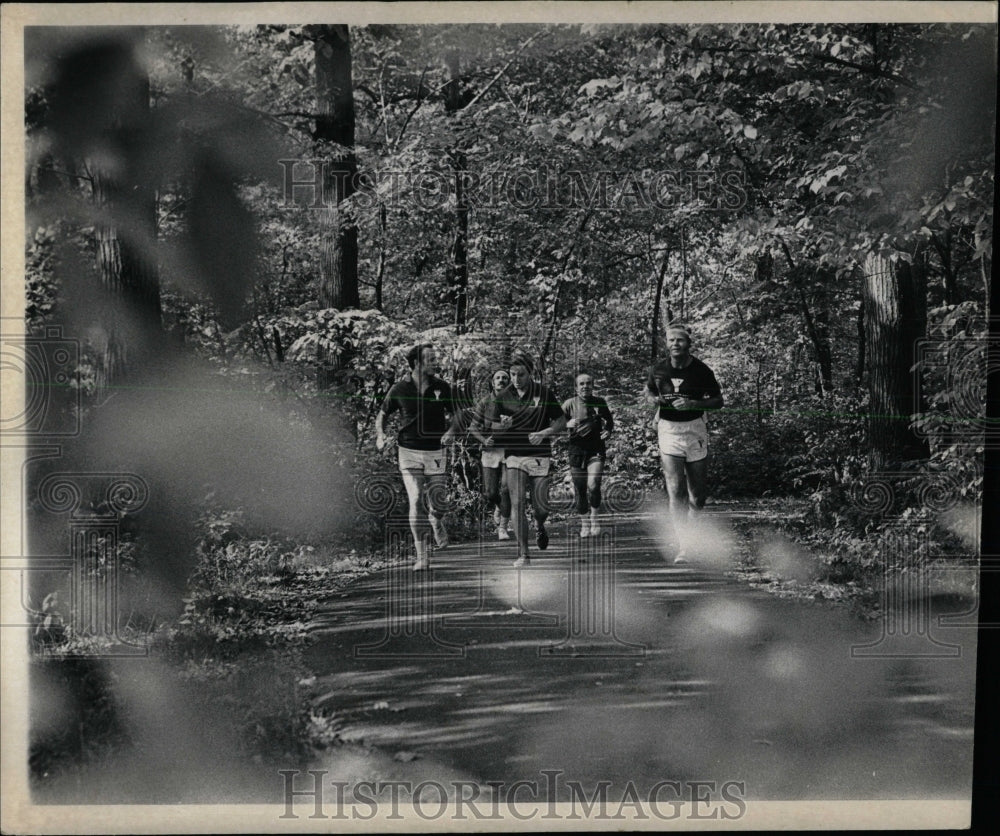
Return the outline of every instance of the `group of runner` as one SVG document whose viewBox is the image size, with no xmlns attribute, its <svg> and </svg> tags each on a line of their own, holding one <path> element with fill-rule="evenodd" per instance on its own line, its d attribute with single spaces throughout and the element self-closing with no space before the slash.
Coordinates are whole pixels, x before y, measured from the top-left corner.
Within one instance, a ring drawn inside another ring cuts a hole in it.
<svg viewBox="0 0 1000 836">
<path fill-rule="evenodd" d="M 529 495 L 537 548 L 545 550 L 550 540 L 546 525 L 553 439 L 568 430 L 568 456 L 582 538 L 600 535 L 601 481 L 607 456 L 607 439 L 614 430 L 614 418 L 605 398 L 595 394 L 593 376 L 585 370 L 576 375 L 574 396 L 560 403 L 550 387 L 535 379 L 533 359 L 524 352 L 515 352 L 504 366 L 493 371 L 489 391 L 468 411 L 458 409 L 452 387 L 441 378 L 436 354 L 432 345 L 421 343 L 406 353 L 411 374 L 391 387 L 375 420 L 377 450 L 386 446 L 386 418 L 398 411 L 401 416 L 397 439 L 399 467 L 408 497 L 410 526 L 416 552 L 413 570 L 429 568 L 429 542 L 422 525 L 421 501 L 425 498 L 432 537 L 439 549 L 450 543 L 443 519 L 446 493 L 446 446 L 465 431 L 480 444 L 483 494 L 494 511 L 498 540 L 509 540 L 508 523 L 512 521 L 517 548 L 515 568 L 529 565 L 527 506 L 525 497 Z M 646 383 L 647 402 L 657 407 L 658 447 L 674 525 L 680 530 L 686 516 L 696 515 L 706 501 L 708 435 L 704 412 L 723 407 L 722 392 L 710 368 L 690 354 L 691 338 L 687 329 L 673 325 L 666 331 L 667 356 L 650 367 Z M 687 560 L 683 544 L 673 560 L 681 564 Z"/>
</svg>

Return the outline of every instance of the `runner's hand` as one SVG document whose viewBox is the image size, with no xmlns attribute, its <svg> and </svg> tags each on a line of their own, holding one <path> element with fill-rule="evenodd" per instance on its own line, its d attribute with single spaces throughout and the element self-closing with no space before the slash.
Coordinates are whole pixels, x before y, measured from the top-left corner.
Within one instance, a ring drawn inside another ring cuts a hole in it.
<svg viewBox="0 0 1000 836">
<path fill-rule="evenodd" d="M 696 408 L 698 404 L 693 400 L 682 396 L 676 398 L 673 402 L 673 408 L 680 410 L 686 410 Z"/>
<path fill-rule="evenodd" d="M 447 446 L 453 444 L 455 440 L 454 433 L 449 431 L 444 434 L 441 439 L 442 445 Z"/>
<path fill-rule="evenodd" d="M 566 429 L 574 429 L 577 425 L 577 419 L 573 418 L 566 421 Z"/>
<path fill-rule="evenodd" d="M 535 445 L 539 445 L 548 437 L 544 431 L 539 431 L 528 435 L 528 440 L 530 444 Z"/>
<path fill-rule="evenodd" d="M 492 436 L 487 436 L 489 437 L 484 438 L 482 442 L 482 447 L 492 447 L 494 444 L 494 440 Z"/>
</svg>

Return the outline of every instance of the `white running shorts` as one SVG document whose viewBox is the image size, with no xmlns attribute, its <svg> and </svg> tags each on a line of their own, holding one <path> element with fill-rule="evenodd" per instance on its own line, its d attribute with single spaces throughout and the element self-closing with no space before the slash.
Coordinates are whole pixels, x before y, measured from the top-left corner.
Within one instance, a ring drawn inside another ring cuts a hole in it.
<svg viewBox="0 0 1000 836">
<path fill-rule="evenodd" d="M 504 460 L 504 449 L 492 447 L 491 448 L 482 448 L 481 461 L 482 466 L 486 468 L 493 469 L 500 467 Z"/>
<path fill-rule="evenodd" d="M 534 456 L 525 456 L 509 455 L 505 461 L 508 469 L 518 469 L 533 477 L 543 477 L 549 475 L 550 461 L 550 457 Z"/>
<path fill-rule="evenodd" d="M 684 422 L 679 422 L 660 419 L 657 426 L 659 454 L 681 457 L 690 462 L 699 461 L 707 457 L 708 449 L 708 434 L 706 421 L 703 416 L 692 421 Z"/>
<path fill-rule="evenodd" d="M 443 474 L 445 470 L 446 455 L 444 449 L 432 450 L 415 450 L 402 447 L 398 447 L 398 459 L 400 471 L 405 471 L 421 473 L 427 476 Z"/>
</svg>

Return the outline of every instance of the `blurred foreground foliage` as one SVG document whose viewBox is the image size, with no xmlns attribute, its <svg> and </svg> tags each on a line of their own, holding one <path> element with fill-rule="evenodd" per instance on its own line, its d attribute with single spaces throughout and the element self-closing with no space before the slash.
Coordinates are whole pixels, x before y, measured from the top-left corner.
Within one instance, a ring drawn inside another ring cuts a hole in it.
<svg viewBox="0 0 1000 836">
<path fill-rule="evenodd" d="M 254 652 L 261 671 L 303 637 L 314 590 L 365 565 L 384 550 L 385 516 L 403 509 L 394 451 L 374 451 L 374 417 L 389 386 L 406 374 L 404 351 L 417 341 L 434 342 L 448 379 L 469 381 L 468 397 L 484 394 L 490 374 L 517 347 L 530 351 L 560 398 L 569 397 L 575 372 L 587 369 L 616 414 L 607 475 L 651 496 L 662 492 L 652 413 L 642 399 L 645 367 L 661 352 L 665 324 L 682 319 L 695 331 L 694 353 L 716 370 L 727 408 L 712 417 L 711 490 L 716 498 L 804 500 L 805 512 L 773 520 L 829 556 L 830 580 L 869 583 L 893 560 L 893 526 L 910 525 L 927 557 L 962 558 L 976 550 L 926 492 L 944 474 L 950 503 L 976 505 L 981 494 L 994 174 L 995 28 L 967 25 L 749 24 L 734 26 L 352 26 L 354 149 L 319 140 L 317 36 L 309 26 L 36 28 L 26 33 L 26 326 L 31 335 L 57 325 L 80 349 L 66 381 L 43 380 L 66 437 L 62 458 L 29 472 L 29 492 L 54 468 L 138 473 L 153 483 L 154 504 L 125 521 L 119 556 L 125 578 L 155 575 L 164 588 L 135 599 L 138 626 L 163 631 L 165 646 L 225 692 L 231 656 Z M 921 269 L 927 348 L 900 373 L 917 375 L 919 396 L 906 420 L 927 445 L 924 459 L 893 463 L 892 508 L 874 514 L 857 499 L 869 479 L 871 357 L 864 357 L 863 268 L 867 255 Z M 250 738 L 279 750 L 314 720 L 279 682 L 257 709 L 239 708 Z M 450 456 L 451 534 L 474 537 L 483 513 L 476 448 L 462 439 Z M 320 305 L 334 225 L 356 227 L 360 308 L 340 310 Z M 364 177 L 335 209 L 308 187 L 286 193 L 291 161 L 300 180 L 350 151 Z M 37 649 L 75 648 L 65 601 L 47 587 L 35 588 Z M 372 475 L 395 485 L 389 505 L 359 514 L 349 485 Z M 31 506 L 35 553 L 58 553 L 66 527 Z M 520 186 L 552 176 L 559 200 L 542 208 Z M 668 175 L 666 201 L 651 206 L 648 175 Z M 556 445 L 556 484 L 566 471 L 564 448 Z M 602 205 L 565 199 L 568 193 L 608 199 Z M 698 184 L 715 184 L 714 205 Z M 454 187 L 469 185 L 464 205 Z"/>
</svg>

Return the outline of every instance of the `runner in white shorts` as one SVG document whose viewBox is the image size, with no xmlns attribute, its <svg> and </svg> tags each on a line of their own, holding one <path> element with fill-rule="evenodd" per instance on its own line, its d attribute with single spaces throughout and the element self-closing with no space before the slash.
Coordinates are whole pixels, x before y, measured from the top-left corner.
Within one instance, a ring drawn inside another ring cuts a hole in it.
<svg viewBox="0 0 1000 836">
<path fill-rule="evenodd" d="M 532 380 L 533 363 L 527 355 L 520 353 L 513 355 L 510 364 L 511 385 L 498 397 L 498 411 L 501 419 L 509 418 L 502 429 L 494 433 L 495 443 L 505 448 L 505 462 L 519 556 L 513 565 L 520 567 L 528 564 L 527 523 L 525 504 L 525 491 L 530 490 L 536 526 L 536 542 L 540 550 L 547 549 L 549 537 L 544 524 L 548 514 L 548 494 L 551 453 L 551 438 L 562 432 L 567 424 L 558 399 L 549 387 Z"/>
<path fill-rule="evenodd" d="M 721 409 L 724 403 L 720 387 L 711 369 L 690 354 L 691 338 L 686 328 L 672 325 L 666 332 L 668 358 L 659 361 L 651 367 L 647 381 L 647 398 L 658 407 L 657 429 L 659 450 L 675 531 L 683 530 L 684 518 L 694 516 L 704 506 L 707 495 L 706 477 L 707 473 L 708 435 L 703 411 Z M 682 563 L 686 561 L 683 541 L 674 562 Z"/>
<path fill-rule="evenodd" d="M 480 400 L 474 407 L 469 432 L 481 445 L 481 459 L 483 492 L 489 506 L 495 507 L 494 517 L 499 540 L 509 540 L 508 523 L 511 516 L 511 501 L 506 479 L 504 462 L 505 450 L 495 444 L 494 433 L 502 429 L 510 420 L 510 416 L 499 416 L 498 401 L 501 394 L 510 384 L 510 375 L 506 369 L 498 369 L 492 374 L 490 394 Z"/>
<path fill-rule="evenodd" d="M 391 387 L 376 418 L 376 448 L 381 451 L 386 444 L 385 418 L 398 410 L 402 417 L 398 437 L 398 462 L 409 500 L 409 522 L 416 549 L 415 571 L 429 568 L 428 549 L 420 530 L 420 498 L 426 489 L 430 524 L 437 546 L 442 549 L 449 544 L 448 536 L 443 521 L 443 512 L 435 507 L 434 494 L 446 490 L 445 452 L 442 445 L 448 442 L 450 434 L 448 414 L 454 412 L 451 386 L 437 376 L 437 363 L 433 347 L 425 344 L 414 346 L 406 355 L 412 374 Z"/>
</svg>

